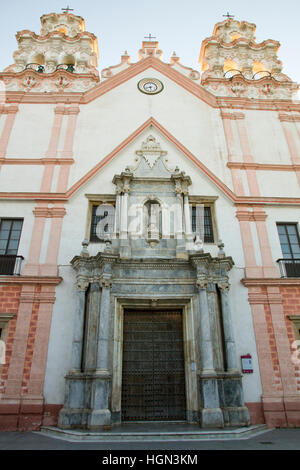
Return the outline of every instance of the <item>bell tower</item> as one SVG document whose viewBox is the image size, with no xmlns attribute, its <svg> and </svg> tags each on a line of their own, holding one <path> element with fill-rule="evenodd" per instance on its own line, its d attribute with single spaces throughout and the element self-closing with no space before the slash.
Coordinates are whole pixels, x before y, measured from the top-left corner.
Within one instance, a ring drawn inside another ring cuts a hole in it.
<svg viewBox="0 0 300 470">
<path fill-rule="evenodd" d="M 256 25 L 245 21 L 238 21 L 227 15 L 227 19 L 215 25 L 212 36 L 203 40 L 199 60 L 202 72 L 201 84 L 215 95 L 222 96 L 248 96 L 252 98 L 291 98 L 297 89 L 297 85 L 291 81 L 289 77 L 282 73 L 282 64 L 276 55 L 281 43 L 271 39 L 267 39 L 260 43 L 256 42 L 255 33 Z"/>
<path fill-rule="evenodd" d="M 22 30 L 16 34 L 18 49 L 13 53 L 14 63 L 4 70 L 4 74 L 9 74 L 5 81 L 8 90 L 11 89 L 23 91 L 63 91 L 67 89 L 71 91 L 84 91 L 94 85 L 99 79 L 99 74 L 97 69 L 99 53 L 97 39 L 95 35 L 85 30 L 85 23 L 82 17 L 71 13 L 68 7 L 63 13 L 51 13 L 41 16 L 41 26 L 40 35 L 28 30 Z"/>
</svg>

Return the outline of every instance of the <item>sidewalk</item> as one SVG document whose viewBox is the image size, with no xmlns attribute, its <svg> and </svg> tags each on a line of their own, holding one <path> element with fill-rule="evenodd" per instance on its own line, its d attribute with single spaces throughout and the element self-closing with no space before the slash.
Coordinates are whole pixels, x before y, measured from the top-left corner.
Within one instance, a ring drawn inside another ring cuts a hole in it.
<svg viewBox="0 0 300 470">
<path fill-rule="evenodd" d="M 207 440 L 203 441 L 199 440 L 179 440 L 172 441 L 122 442 L 118 441 L 108 442 L 71 442 L 59 438 L 49 437 L 37 432 L 0 432 L 0 451 L 7 450 L 77 450 L 92 450 L 105 451 L 122 450 L 126 451 L 139 450 L 171 450 L 179 452 L 183 450 L 235 450 L 239 451 L 252 450 L 300 450 L 300 428 L 295 429 L 280 429 L 268 430 L 248 439 L 234 440 Z"/>
</svg>

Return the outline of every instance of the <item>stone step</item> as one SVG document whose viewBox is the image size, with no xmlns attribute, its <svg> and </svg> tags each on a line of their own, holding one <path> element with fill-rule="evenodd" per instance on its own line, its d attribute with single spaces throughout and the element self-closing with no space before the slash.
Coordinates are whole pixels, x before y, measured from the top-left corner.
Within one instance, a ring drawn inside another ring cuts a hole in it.
<svg viewBox="0 0 300 470">
<path fill-rule="evenodd" d="M 267 426 L 263 424 L 237 428 L 213 429 L 203 429 L 196 427 L 193 431 L 189 425 L 188 429 L 184 430 L 183 426 L 170 425 L 159 431 L 155 426 L 151 426 L 151 424 L 147 424 L 148 430 L 145 430 L 145 424 L 139 427 L 137 423 L 136 425 L 131 425 L 131 429 L 125 425 L 119 426 L 110 430 L 104 431 L 68 430 L 59 428 L 52 426 L 42 426 L 39 433 L 53 437 L 71 441 L 97 441 L 101 442 L 136 441 L 156 441 L 199 440 L 229 440 L 248 439 L 262 433 L 266 432 L 270 430 Z"/>
</svg>

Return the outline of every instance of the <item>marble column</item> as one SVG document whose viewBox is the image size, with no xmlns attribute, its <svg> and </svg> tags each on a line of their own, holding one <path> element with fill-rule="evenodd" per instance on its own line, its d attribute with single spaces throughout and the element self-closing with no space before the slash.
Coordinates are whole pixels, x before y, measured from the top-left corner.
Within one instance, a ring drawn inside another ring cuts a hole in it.
<svg viewBox="0 0 300 470">
<path fill-rule="evenodd" d="M 100 305 L 100 296 L 101 296 L 99 283 L 95 281 L 91 282 L 88 298 L 87 311 L 87 316 L 85 324 L 85 332 L 86 330 L 85 338 L 83 368 L 85 372 L 92 371 L 96 368 L 97 342 L 97 326 L 99 317 Z"/>
<path fill-rule="evenodd" d="M 130 258 L 131 253 L 128 235 L 128 198 L 129 194 L 127 189 L 122 196 L 121 199 L 121 204 L 120 227 L 120 254 L 121 258 L 125 258 L 126 259 Z"/>
<path fill-rule="evenodd" d="M 114 233 L 114 237 L 117 238 L 117 237 L 120 233 L 120 219 L 121 201 L 121 195 L 120 191 L 117 191 L 116 194 L 116 199 L 115 214 Z"/>
<path fill-rule="evenodd" d="M 125 192 L 121 197 L 122 202 L 121 203 L 121 208 L 120 227 L 120 238 L 123 239 L 127 239 L 128 237 L 128 192 Z"/>
<path fill-rule="evenodd" d="M 97 371 L 108 371 L 109 369 L 108 359 L 109 339 L 110 310 L 110 298 L 111 280 L 102 279 L 100 282 L 102 288 L 100 308 L 100 313 L 98 333 L 97 358 L 97 362 L 96 367 Z"/>
<path fill-rule="evenodd" d="M 220 407 L 220 402 L 217 377 L 214 369 L 213 352 L 213 346 L 212 341 L 206 288 L 207 284 L 207 280 L 197 280 L 197 286 L 199 290 L 199 301 L 200 343 L 202 370 L 200 381 L 202 402 L 201 419 L 201 427 L 224 427 L 223 413 Z"/>
<path fill-rule="evenodd" d="M 209 313 L 206 286 L 207 288 L 207 281 L 197 281 L 197 285 L 199 294 L 200 322 L 200 341 L 201 355 L 202 371 L 202 375 L 208 375 L 215 374 L 214 364 L 213 359 L 213 349 L 210 326 Z"/>
<path fill-rule="evenodd" d="M 226 283 L 217 283 L 220 290 L 221 296 L 222 316 L 224 336 L 225 344 L 226 358 L 227 368 L 227 372 L 233 373 L 238 371 L 237 359 L 236 354 L 236 349 L 233 331 L 232 321 L 230 308 L 228 296 L 229 288 L 229 283 L 225 282 Z"/>
<path fill-rule="evenodd" d="M 186 245 L 188 250 L 191 250 L 193 247 L 193 235 L 192 230 L 191 219 L 189 202 L 188 193 L 184 194 L 184 213 L 185 227 L 185 231 Z"/>
<path fill-rule="evenodd" d="M 185 242 L 183 235 L 183 213 L 182 200 L 182 196 L 180 192 L 177 192 L 176 195 L 176 250 L 176 257 L 179 258 L 185 258 L 186 260 L 187 255 L 186 251 Z"/>
<path fill-rule="evenodd" d="M 85 304 L 86 300 L 86 290 L 89 284 L 88 281 L 80 279 L 77 283 L 78 293 L 76 310 L 75 311 L 75 317 L 73 339 L 72 350 L 71 369 L 66 377 L 64 406 L 60 411 L 58 421 L 58 426 L 64 429 L 83 425 L 81 424 L 86 420 L 85 412 L 86 407 L 85 392 L 86 385 L 84 375 L 82 371 L 82 362 L 84 335 Z"/>
<path fill-rule="evenodd" d="M 73 338 L 71 367 L 72 371 L 81 371 L 84 334 L 85 305 L 86 293 L 89 283 L 85 280 L 79 280 L 77 283 L 77 303 L 75 313 Z"/>
<path fill-rule="evenodd" d="M 90 397 L 90 409 L 92 410 L 88 418 L 88 429 L 100 429 L 104 426 L 110 426 L 111 422 L 111 413 L 109 404 L 111 389 L 111 375 L 109 369 L 109 344 L 110 308 L 110 297 L 111 279 L 103 279 L 99 282 L 102 287 L 98 328 L 97 355 L 96 358 L 96 372 L 93 380 L 91 384 Z"/>
</svg>

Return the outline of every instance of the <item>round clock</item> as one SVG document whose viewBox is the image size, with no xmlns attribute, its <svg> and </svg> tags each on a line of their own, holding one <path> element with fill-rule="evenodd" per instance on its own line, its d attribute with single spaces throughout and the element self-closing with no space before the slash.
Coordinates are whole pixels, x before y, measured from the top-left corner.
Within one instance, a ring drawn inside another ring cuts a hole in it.
<svg viewBox="0 0 300 470">
<path fill-rule="evenodd" d="M 157 79 L 153 78 L 144 78 L 138 82 L 138 89 L 142 92 L 148 94 L 156 94 L 162 91 L 163 89 L 163 85 L 161 81 Z"/>
</svg>

